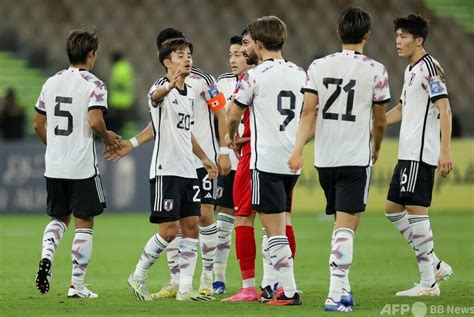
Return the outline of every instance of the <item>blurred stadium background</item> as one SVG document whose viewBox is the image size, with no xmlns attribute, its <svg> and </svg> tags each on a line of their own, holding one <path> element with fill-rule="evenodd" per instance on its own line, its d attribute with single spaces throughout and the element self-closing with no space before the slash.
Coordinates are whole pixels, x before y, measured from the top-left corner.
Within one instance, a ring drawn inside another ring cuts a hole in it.
<svg viewBox="0 0 474 317">
<path fill-rule="evenodd" d="M 400 95 L 406 61 L 396 55 L 392 23 L 393 16 L 419 12 L 430 19 L 431 26 L 426 46 L 428 51 L 439 60 L 445 71 L 454 115 L 453 134 L 456 138 L 462 136 L 463 141 L 455 141 L 454 161 L 457 167 L 452 176 L 437 185 L 446 194 L 446 202 L 456 202 L 464 210 L 473 209 L 472 186 L 474 179 L 473 144 L 471 139 L 474 135 L 474 81 L 470 76 L 474 69 L 474 0 L 405 0 L 401 1 L 371 0 L 360 1 L 340 0 L 331 1 L 317 0 L 243 0 L 239 1 L 223 0 L 80 0 L 0 0 L 0 94 L 5 95 L 8 87 L 16 90 L 18 104 L 26 114 L 25 126 L 26 134 L 22 140 L 1 141 L 0 213 L 32 212 L 44 210 L 43 150 L 32 131 L 33 107 L 45 79 L 68 65 L 65 49 L 65 40 L 70 30 L 85 25 L 90 29 L 95 28 L 100 38 L 99 57 L 94 72 L 110 86 L 112 54 L 121 51 L 134 70 L 134 105 L 129 114 L 127 123 L 120 133 L 127 137 L 143 127 L 148 119 L 146 97 L 149 86 L 164 72 L 156 56 L 155 36 L 163 27 L 172 26 L 182 30 L 195 45 L 194 64 L 216 77 L 229 70 L 227 54 L 229 37 L 240 32 L 243 26 L 255 17 L 272 14 L 280 16 L 287 24 L 290 36 L 284 47 L 285 57 L 306 68 L 313 59 L 341 49 L 334 30 L 338 15 L 347 5 L 358 5 L 369 11 L 373 17 L 372 36 L 365 53 L 386 65 L 389 72 L 393 107 Z M 111 210 L 147 210 L 147 185 L 145 180 L 150 148 L 143 147 L 127 160 L 116 166 L 101 163 Z M 374 172 L 373 186 L 381 189 L 377 194 L 372 189 L 371 202 L 376 198 L 377 210 L 381 207 L 395 158 L 398 126 L 388 128 L 387 136 L 381 160 Z M 321 191 L 311 166 L 312 152 L 307 146 L 306 170 L 298 186 L 296 208 L 315 210 L 307 196 L 316 194 L 322 200 Z M 9 125 L 20 125 L 22 121 L 9 120 L 2 120 L 2 131 Z M 2 98 L 0 114 L 6 113 L 5 103 Z M 129 183 L 119 181 L 125 177 Z M 108 115 L 115 113 L 113 107 Z"/>
<path fill-rule="evenodd" d="M 439 61 L 445 70 L 453 113 L 453 156 L 455 169 L 447 179 L 436 176 L 432 212 L 438 214 L 432 221 L 437 240 L 436 248 L 455 269 L 456 277 L 443 287 L 444 297 L 424 301 L 429 304 L 472 305 L 474 245 L 472 230 L 474 223 L 474 83 L 472 79 L 474 48 L 474 0 L 468 0 L 177 0 L 0 0 L 0 217 L 0 278 L 4 283 L 0 291 L 0 305 L 3 316 L 102 315 L 117 314 L 135 316 L 138 312 L 148 315 L 173 312 L 179 315 L 242 314 L 243 305 L 230 306 L 214 303 L 203 309 L 198 304 L 179 307 L 170 301 L 147 305 L 135 302 L 126 288 L 125 281 L 145 241 L 156 228 L 147 223 L 149 206 L 148 169 L 152 144 L 141 146 L 116 165 L 100 162 L 108 207 L 104 216 L 97 219 L 94 246 L 94 261 L 89 277 L 102 299 L 85 305 L 63 300 L 70 273 L 69 247 L 72 236 L 71 229 L 56 258 L 55 287 L 48 298 L 39 296 L 33 284 L 39 252 L 41 233 L 47 220 L 44 214 L 46 199 L 44 179 L 44 148 L 32 131 L 33 108 L 44 81 L 58 70 L 68 66 L 65 43 L 69 31 L 85 25 L 90 29 L 95 27 L 100 38 L 99 56 L 94 73 L 111 87 L 112 55 L 120 50 L 134 70 L 135 101 L 122 134 L 128 138 L 148 122 L 146 97 L 149 87 L 164 72 L 156 56 L 155 37 L 162 28 L 172 26 L 182 30 L 194 44 L 194 64 L 215 76 L 228 71 L 228 39 L 254 18 L 274 13 L 287 23 L 289 38 L 284 47 L 284 56 L 306 69 L 313 59 L 341 49 L 334 32 L 338 15 L 348 5 L 362 6 L 372 14 L 372 37 L 364 52 L 387 66 L 389 74 L 393 107 L 400 95 L 406 61 L 397 57 L 392 22 L 394 16 L 416 12 L 424 15 L 432 21 L 426 48 Z M 380 159 L 373 171 L 368 210 L 358 235 L 355 264 L 351 273 L 361 316 L 379 315 L 384 303 L 414 303 L 394 299 L 392 294 L 418 277 L 413 257 L 401 238 L 382 215 L 388 184 L 396 161 L 398 126 L 388 128 Z M 295 269 L 306 303 L 293 313 L 279 311 L 286 316 L 313 316 L 327 290 L 327 250 L 330 234 L 331 217 L 324 217 L 324 197 L 312 165 L 312 146 L 306 146 L 304 169 L 295 193 L 294 216 L 299 252 Z M 6 109 L 5 93 L 12 87 L 17 93 L 19 107 L 25 115 L 24 125 L 26 133 L 20 140 L 6 140 L 6 123 L 17 127 L 23 120 L 3 120 Z M 156 290 L 166 281 L 166 261 L 161 260 L 151 275 L 150 288 Z M 228 282 L 232 292 L 240 286 L 235 255 L 231 251 Z M 278 315 L 277 310 L 254 305 L 248 316 Z M 382 257 L 383 266 L 373 260 Z"/>
</svg>

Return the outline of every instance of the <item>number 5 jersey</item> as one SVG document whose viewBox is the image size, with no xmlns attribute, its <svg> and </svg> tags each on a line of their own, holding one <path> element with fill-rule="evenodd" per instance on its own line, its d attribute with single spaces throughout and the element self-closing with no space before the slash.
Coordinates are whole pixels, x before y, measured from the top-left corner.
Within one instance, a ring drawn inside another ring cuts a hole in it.
<svg viewBox="0 0 474 317">
<path fill-rule="evenodd" d="M 97 162 L 97 155 L 94 144 L 94 133 L 88 123 L 88 111 L 94 109 L 100 109 L 107 112 L 107 90 L 105 84 L 95 76 L 86 70 L 71 67 L 66 70 L 61 70 L 47 80 L 43 86 L 35 108 L 37 112 L 47 116 L 47 145 L 45 157 L 45 177 L 64 179 L 86 179 L 99 174 Z"/>
</svg>

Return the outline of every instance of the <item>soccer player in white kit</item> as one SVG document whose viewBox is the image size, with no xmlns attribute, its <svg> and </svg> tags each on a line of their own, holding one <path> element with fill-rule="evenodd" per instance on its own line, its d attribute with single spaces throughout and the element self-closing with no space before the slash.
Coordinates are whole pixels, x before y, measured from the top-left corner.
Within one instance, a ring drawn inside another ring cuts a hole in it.
<svg viewBox="0 0 474 317">
<path fill-rule="evenodd" d="M 213 285 L 214 293 L 219 294 L 223 294 L 226 289 L 225 285 L 226 281 L 225 275 L 228 256 L 230 249 L 232 237 L 232 232 L 234 228 L 235 213 L 233 200 L 234 180 L 238 162 L 237 154 L 230 152 L 231 170 L 229 174 L 218 178 L 217 189 L 217 198 L 216 202 L 218 214 L 217 221 L 218 232 L 217 235 L 217 244 L 214 267 L 214 280 Z M 239 35 L 230 37 L 229 58 L 229 63 L 232 71 L 220 75 L 217 79 L 217 86 L 219 91 L 223 93 L 226 98 L 226 110 L 229 111 L 230 103 L 234 95 L 239 76 L 247 69 L 246 59 L 241 51 L 242 39 Z M 243 125 L 240 126 L 239 130 L 243 130 Z M 231 151 L 227 147 L 226 150 Z"/>
<path fill-rule="evenodd" d="M 95 34 L 84 30 L 74 30 L 68 35 L 66 49 L 70 63 L 69 68 L 60 71 L 48 79 L 43 86 L 35 107 L 34 128 L 40 139 L 46 145 L 45 164 L 45 173 L 47 193 L 47 213 L 53 220 L 46 226 L 43 236 L 42 254 L 36 279 L 36 287 L 43 295 L 50 290 L 52 264 L 55 252 L 71 219 L 71 214 L 74 215 L 76 229 L 71 251 L 72 265 L 72 278 L 67 297 L 76 298 L 98 298 L 97 294 L 89 290 L 84 284 L 85 275 L 92 252 L 93 231 L 94 217 L 102 213 L 106 205 L 104 193 L 100 178 L 94 141 L 94 135 L 98 135 L 103 141 L 107 148 L 118 148 L 119 137 L 107 129 L 102 114 L 108 110 L 106 85 L 91 72 L 96 62 L 99 40 Z"/>
<path fill-rule="evenodd" d="M 294 146 L 303 97 L 301 92 L 305 79 L 305 72 L 298 66 L 283 59 L 281 49 L 287 37 L 286 25 L 276 16 L 267 16 L 252 21 L 248 28 L 251 37 L 255 42 L 255 50 L 262 63 L 255 67 L 251 73 L 246 73 L 232 105 L 229 117 L 229 134 L 226 138 L 231 147 L 243 114 L 249 106 L 251 110 L 250 120 L 251 132 L 251 152 L 250 167 L 252 171 L 252 209 L 256 209 L 268 236 L 268 248 L 277 279 L 283 287 L 284 293 L 267 303 L 273 305 L 301 305 L 301 299 L 297 290 L 293 270 L 293 259 L 287 236 L 285 234 L 286 217 L 285 212 L 291 209 L 292 191 L 297 181 L 299 172 L 292 174 L 286 163 Z"/>
<path fill-rule="evenodd" d="M 385 66 L 362 54 L 370 34 L 370 14 L 358 8 L 347 8 L 339 17 L 337 34 L 342 43 L 342 51 L 315 60 L 309 67 L 304 99 L 304 106 L 295 149 L 289 161 L 290 168 L 295 171 L 302 167 L 302 156 L 304 143 L 309 139 L 311 134 L 315 135 L 315 159 L 314 164 L 318 171 L 319 179 L 327 200 L 326 213 L 334 215 L 336 219 L 332 237 L 330 257 L 329 256 L 330 283 L 328 296 L 324 306 L 324 311 L 333 311 L 348 312 L 352 310 L 353 302 L 349 281 L 349 271 L 352 263 L 354 235 L 358 225 L 361 213 L 365 210 L 370 180 L 371 165 L 377 160 L 386 125 L 385 118 L 385 106 L 390 100 L 388 77 Z M 316 120 L 315 131 L 311 125 Z M 371 126 L 373 130 L 373 140 L 370 134 Z"/>
<path fill-rule="evenodd" d="M 219 147 L 216 136 L 216 128 L 213 120 L 217 117 L 218 125 L 218 132 L 220 136 L 220 143 L 223 144 L 224 137 L 227 132 L 225 107 L 226 103 L 224 95 L 218 90 L 217 85 L 213 77 L 205 72 L 193 66 L 190 74 L 186 79 L 186 84 L 190 85 L 195 95 L 194 119 L 192 123 L 192 131 L 201 147 L 209 158 L 218 165 L 220 176 L 228 175 L 231 165 L 229 157 L 230 151 L 225 147 Z M 217 179 L 210 180 L 199 159 L 195 157 L 195 165 L 198 175 L 200 189 L 201 203 L 200 232 L 199 236 L 202 262 L 202 272 L 200 280 L 199 294 L 208 295 L 213 294 L 212 278 L 215 254 L 217 247 L 217 226 L 214 220 L 214 209 L 217 187 Z M 160 292 L 151 295 L 155 297 L 174 297 L 179 286 L 178 248 L 180 243 L 181 236 L 179 232 L 177 238 L 168 245 L 167 255 L 170 272 L 170 282 L 163 286 Z M 164 41 L 174 38 L 185 38 L 184 33 L 173 28 L 165 28 L 157 37 L 157 44 L 158 50 Z"/>
<path fill-rule="evenodd" d="M 128 282 L 138 300 L 152 300 L 146 286 L 147 272 L 181 229 L 182 237 L 179 248 L 179 264 L 180 272 L 179 289 L 176 295 L 176 300 L 193 300 L 201 301 L 212 300 L 212 297 L 200 296 L 193 291 L 192 284 L 197 258 L 198 221 L 200 214 L 200 189 L 194 164 L 194 153 L 201 159 L 210 179 L 217 177 L 217 167 L 206 155 L 195 140 L 191 132 L 191 125 L 194 118 L 194 93 L 185 82 L 185 78 L 190 74 L 192 63 L 192 44 L 184 38 L 166 40 L 159 50 L 159 60 L 166 69 L 167 75 L 159 79 L 151 88 L 149 94 L 149 105 L 153 128 L 153 136 L 149 135 L 148 128 L 127 142 L 129 146 L 137 146 L 150 140 L 154 136 L 154 147 L 150 169 L 150 196 L 151 210 L 150 223 L 159 223 L 159 231 L 149 239 L 133 273 L 129 277 Z"/>
<path fill-rule="evenodd" d="M 453 275 L 453 270 L 447 263 L 440 261 L 434 252 L 433 235 L 427 210 L 431 204 L 436 167 L 445 178 L 453 168 L 450 144 L 452 121 L 449 99 L 443 70 L 437 60 L 425 51 L 424 47 L 428 33 L 428 21 L 420 15 L 412 15 L 394 19 L 394 29 L 396 36 L 396 47 L 399 56 L 407 59 L 410 63 L 405 71 L 403 88 L 399 104 L 387 113 L 387 120 L 389 124 L 401 121 L 398 156 L 398 161 L 389 188 L 385 210 L 387 218 L 401 233 L 415 252 L 421 277 L 420 283 L 410 289 L 396 293 L 397 296 L 436 296 L 440 294 L 439 283 Z"/>
</svg>

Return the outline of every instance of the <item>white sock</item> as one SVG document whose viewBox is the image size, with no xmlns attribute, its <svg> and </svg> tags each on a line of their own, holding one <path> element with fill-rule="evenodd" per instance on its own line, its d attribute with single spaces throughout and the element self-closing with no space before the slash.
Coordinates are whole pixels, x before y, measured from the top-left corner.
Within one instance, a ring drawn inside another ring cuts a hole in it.
<svg viewBox="0 0 474 317">
<path fill-rule="evenodd" d="M 349 284 L 348 280 L 348 276 L 353 255 L 353 247 L 354 231 L 348 228 L 339 228 L 334 231 L 334 239 L 331 248 L 331 253 L 329 258 L 330 278 L 330 282 L 328 298 L 330 298 L 336 303 L 340 302 L 341 292 L 344 287 Z"/>
<path fill-rule="evenodd" d="M 433 287 L 435 283 L 435 277 L 433 267 L 433 260 L 432 256 L 433 246 L 433 237 L 429 220 L 429 216 L 420 216 L 410 215 L 408 219 L 413 235 L 413 242 L 421 278 L 421 284 L 426 287 Z"/>
<path fill-rule="evenodd" d="M 265 229 L 262 229 L 263 238 L 262 239 L 262 249 L 263 271 L 263 276 L 261 284 L 261 288 L 265 288 L 267 286 L 271 286 L 272 290 L 276 281 L 276 273 L 274 267 L 273 267 L 270 255 L 268 248 L 268 237 L 266 233 Z"/>
<path fill-rule="evenodd" d="M 403 236 L 409 244 L 412 249 L 414 249 L 413 240 L 413 234 L 408 220 L 409 216 L 406 211 L 404 211 L 397 213 L 385 213 L 385 215 L 389 220 L 398 230 Z M 437 265 L 441 262 L 434 252 L 432 253 L 433 261 L 433 267 L 435 271 L 437 269 Z"/>
<path fill-rule="evenodd" d="M 170 275 L 170 282 L 175 285 L 179 284 L 180 273 L 179 270 L 179 252 L 182 236 L 180 231 L 175 238 L 168 245 L 166 249 L 167 258 Z"/>
<path fill-rule="evenodd" d="M 59 220 L 55 219 L 46 225 L 43 236 L 42 251 L 41 258 L 48 258 L 52 263 L 56 249 L 62 239 L 63 235 L 67 228 L 66 224 Z"/>
<path fill-rule="evenodd" d="M 139 280 L 144 280 L 150 267 L 152 266 L 159 257 L 162 252 L 167 248 L 168 242 L 165 240 L 157 233 L 151 237 L 148 241 L 145 246 L 142 254 L 136 266 L 135 272 L 133 274 L 133 278 Z"/>
<path fill-rule="evenodd" d="M 347 274 L 347 278 L 343 280 L 343 284 L 342 288 L 348 292 L 352 291 L 351 290 L 351 288 L 349 278 L 349 271 Z M 335 230 L 333 230 L 331 238 L 331 250 L 335 240 Z"/>
<path fill-rule="evenodd" d="M 283 235 L 281 236 L 273 236 L 268 239 L 268 248 L 273 266 L 276 272 L 278 281 L 281 283 L 286 297 L 291 298 L 295 295 L 297 289 L 293 269 L 293 260 L 291 250 L 289 246 L 288 238 Z"/>
<path fill-rule="evenodd" d="M 217 237 L 217 247 L 215 255 L 214 270 L 214 280 L 217 281 L 226 282 L 225 274 L 226 270 L 226 266 L 231 244 L 232 238 L 232 232 L 234 229 L 234 223 L 235 217 L 231 215 L 224 213 L 219 213 L 217 219 L 217 226 L 218 230 Z"/>
<path fill-rule="evenodd" d="M 72 274 L 71 283 L 75 288 L 80 290 L 83 288 L 86 270 L 92 253 L 93 237 L 93 229 L 88 229 L 83 228 L 79 229 L 76 229 L 71 251 L 72 267 Z"/>
<path fill-rule="evenodd" d="M 217 245 L 217 231 L 218 233 L 216 222 L 206 227 L 200 227 L 200 232 L 199 237 L 201 250 L 202 264 L 202 270 L 203 268 L 202 274 L 212 279 L 212 276 L 214 267 L 214 263 Z"/>
<path fill-rule="evenodd" d="M 182 238 L 180 246 L 179 267 L 180 271 L 179 292 L 183 293 L 188 292 L 192 290 L 192 282 L 196 266 L 197 258 L 197 250 L 198 240 L 191 238 Z"/>
</svg>

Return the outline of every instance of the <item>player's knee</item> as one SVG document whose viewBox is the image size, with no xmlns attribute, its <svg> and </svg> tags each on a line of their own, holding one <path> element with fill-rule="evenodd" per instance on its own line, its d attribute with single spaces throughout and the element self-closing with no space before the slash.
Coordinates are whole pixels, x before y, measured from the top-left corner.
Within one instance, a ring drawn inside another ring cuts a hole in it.
<svg viewBox="0 0 474 317">
<path fill-rule="evenodd" d="M 76 216 L 75 220 L 75 224 L 76 228 L 82 228 L 93 229 L 94 223 L 94 219 L 93 217 L 83 218 L 77 218 Z"/>
<path fill-rule="evenodd" d="M 179 226 L 177 222 L 172 222 L 174 223 L 170 223 L 160 224 L 159 234 L 165 241 L 170 242 L 175 239 L 179 230 Z"/>
</svg>

